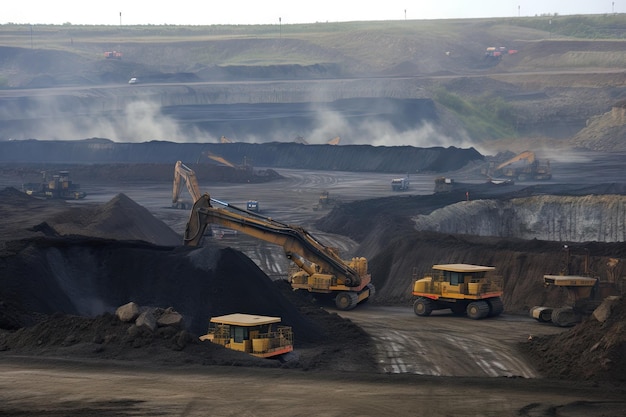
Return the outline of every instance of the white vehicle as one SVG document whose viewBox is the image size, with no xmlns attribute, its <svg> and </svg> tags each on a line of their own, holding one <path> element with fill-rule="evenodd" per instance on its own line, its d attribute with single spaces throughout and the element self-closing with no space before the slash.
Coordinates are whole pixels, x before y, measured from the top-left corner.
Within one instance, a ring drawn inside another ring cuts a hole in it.
<svg viewBox="0 0 626 417">
<path fill-rule="evenodd" d="M 134 77 L 132 78 L 127 82 L 130 84 L 136 84 L 137 82 L 137 78 Z"/>
<path fill-rule="evenodd" d="M 392 190 L 395 191 L 405 191 L 409 189 L 409 179 L 408 177 L 405 177 L 401 178 L 396 178 L 392 179 L 391 184 Z"/>
</svg>

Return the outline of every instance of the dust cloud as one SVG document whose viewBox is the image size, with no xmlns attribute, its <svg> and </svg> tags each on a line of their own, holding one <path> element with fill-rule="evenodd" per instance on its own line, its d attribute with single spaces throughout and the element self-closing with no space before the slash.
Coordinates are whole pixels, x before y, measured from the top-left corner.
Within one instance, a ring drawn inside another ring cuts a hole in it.
<svg viewBox="0 0 626 417">
<path fill-rule="evenodd" d="M 371 98 L 355 98 L 344 101 L 299 103 L 278 110 L 278 115 L 261 106 L 238 108 L 237 104 L 218 112 L 213 105 L 172 106 L 174 112 L 168 113 L 162 103 L 153 97 L 117 97 L 114 101 L 110 96 L 96 99 L 67 96 L 34 98 L 24 105 L 9 106 L 0 111 L 0 118 L 8 123 L 3 128 L 6 139 L 77 140 L 88 138 L 105 138 L 115 142 L 134 143 L 153 141 L 167 141 L 181 143 L 220 143 L 220 137 L 225 136 L 234 142 L 258 143 L 277 142 L 292 142 L 300 137 L 310 144 L 325 144 L 335 137 L 341 137 L 340 145 L 405 146 L 427 147 L 438 146 L 474 147 L 463 130 L 443 131 L 437 125 L 432 107 L 428 103 L 419 100 L 406 102 Z M 198 122 L 212 115 L 209 122 Z"/>
</svg>

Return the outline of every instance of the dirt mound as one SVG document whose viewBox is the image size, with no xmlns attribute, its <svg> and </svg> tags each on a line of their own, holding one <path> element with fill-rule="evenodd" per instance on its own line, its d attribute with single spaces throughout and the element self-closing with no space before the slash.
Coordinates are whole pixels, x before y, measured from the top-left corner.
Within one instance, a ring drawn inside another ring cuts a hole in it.
<svg viewBox="0 0 626 417">
<path fill-rule="evenodd" d="M 36 163 L 40 165 L 64 162 L 68 164 L 94 164 L 83 168 L 85 173 L 98 171 L 100 164 L 119 164 L 120 171 L 115 170 L 115 165 L 109 167 L 111 179 L 118 180 L 123 178 L 146 179 L 156 163 L 162 168 L 171 162 L 168 178 L 172 178 L 175 161 L 194 161 L 207 160 L 208 153 L 221 156 L 235 165 L 244 161 L 255 166 L 267 168 L 289 168 L 302 169 L 405 173 L 455 171 L 474 161 L 481 161 L 485 158 L 473 148 L 441 147 L 426 148 L 409 146 L 331 145 L 309 145 L 279 142 L 265 143 L 182 143 L 167 142 L 117 143 L 102 139 L 89 139 L 76 141 L 40 141 L 36 140 L 14 141 L 0 141 L 0 162 Z M 405 100 L 394 104 L 399 109 L 398 124 L 414 123 L 415 104 Z M 353 102 L 354 111 L 365 111 L 374 106 L 373 99 L 360 99 Z M 276 176 L 266 171 L 255 176 L 268 180 Z M 200 178 L 203 163 L 190 166 Z M 249 175 L 242 164 L 236 171 L 249 180 Z M 75 168 L 71 168 L 72 176 L 78 181 L 82 181 Z M 384 108 L 391 99 L 379 100 L 378 106 Z M 372 119 L 372 114 L 363 114 L 364 118 Z M 128 166 L 134 166 L 133 171 Z"/>
<path fill-rule="evenodd" d="M 367 335 L 351 323 L 316 306 L 307 295 L 294 294 L 287 282 L 273 282 L 249 259 L 239 252 L 229 248 L 207 247 L 192 250 L 180 246 L 180 237 L 146 210 L 123 194 L 100 206 L 67 207 L 64 203 L 52 211 L 45 205 L 51 202 L 34 199 L 14 189 L 5 189 L 2 194 L 7 214 L 22 213 L 25 204 L 41 204 L 44 208 L 39 217 L 27 213 L 28 225 L 38 221 L 27 236 L 18 225 L 4 236 L 4 249 L 0 254 L 0 330 L 0 350 L 21 354 L 155 361 L 161 363 L 180 363 L 254 365 L 265 364 L 240 354 L 197 343 L 197 336 L 206 333 L 209 317 L 237 312 L 275 316 L 294 329 L 296 348 L 301 354 L 297 362 L 290 365 L 310 369 L 375 369 L 374 348 Z M 171 306 L 184 317 L 185 331 L 160 330 L 153 334 L 129 331 L 129 326 L 118 322 L 111 314 L 117 307 L 132 301 L 145 306 Z M 149 241 L 168 246 L 157 246 Z"/>
<path fill-rule="evenodd" d="M 540 370 L 545 376 L 559 379 L 582 380 L 611 381 L 618 383 L 626 382 L 626 298 L 622 297 L 613 306 L 608 317 L 602 322 L 592 316 L 580 324 L 568 331 L 550 336 L 534 337 L 523 345 L 524 350 L 538 365 Z"/>
<path fill-rule="evenodd" d="M 577 133 L 572 139 L 572 144 L 578 146 L 589 149 L 600 151 L 613 151 L 622 152 L 626 150 L 624 138 L 626 137 L 626 128 L 624 125 L 624 115 L 625 111 L 623 106 L 615 106 L 608 112 L 591 118 L 584 129 Z"/>
<path fill-rule="evenodd" d="M 119 240 L 141 240 L 159 245 L 170 246 L 181 245 L 182 237 L 172 230 L 163 222 L 157 219 L 145 208 L 141 206 L 125 195 L 121 193 L 102 206 L 73 208 L 57 215 L 47 222 L 59 235 L 80 235 Z"/>
<path fill-rule="evenodd" d="M 17 327 L 11 331 L 0 331 L 0 351 L 13 355 L 30 355 L 87 359 L 142 362 L 163 365 L 213 365 L 298 368 L 306 370 L 346 370 L 362 372 L 375 370 L 374 349 L 368 335 L 349 321 L 311 306 L 310 302 L 303 299 L 298 300 L 291 294 L 294 303 L 302 306 L 302 314 L 318 326 L 320 331 L 315 333 L 316 339 L 312 341 L 301 328 L 295 339 L 295 352 L 287 362 L 270 361 L 233 351 L 211 343 L 199 341 L 198 334 L 169 326 L 158 327 L 154 332 L 121 321 L 113 314 L 107 313 L 94 317 L 88 317 L 55 313 L 49 316 L 40 316 L 30 325 Z M 279 291 L 285 290 L 292 292 L 290 287 L 280 288 L 283 284 L 277 283 Z M 6 304 L 0 302 L 0 311 Z"/>
</svg>

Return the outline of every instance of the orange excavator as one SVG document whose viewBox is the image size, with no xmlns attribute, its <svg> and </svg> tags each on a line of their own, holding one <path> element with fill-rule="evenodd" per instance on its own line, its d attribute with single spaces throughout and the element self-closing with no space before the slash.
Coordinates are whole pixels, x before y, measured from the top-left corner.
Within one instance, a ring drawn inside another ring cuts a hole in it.
<svg viewBox="0 0 626 417">
<path fill-rule="evenodd" d="M 491 169 L 488 170 L 487 175 L 491 176 L 500 177 L 522 181 L 529 180 L 548 180 L 552 178 L 550 164 L 549 160 L 541 160 L 537 159 L 535 153 L 531 151 L 525 151 Z"/>
</svg>

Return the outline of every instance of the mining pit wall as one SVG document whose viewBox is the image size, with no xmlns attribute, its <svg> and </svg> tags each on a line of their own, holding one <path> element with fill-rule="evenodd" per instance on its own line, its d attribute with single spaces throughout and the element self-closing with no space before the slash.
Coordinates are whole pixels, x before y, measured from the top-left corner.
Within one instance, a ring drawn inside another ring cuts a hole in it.
<svg viewBox="0 0 626 417">
<path fill-rule="evenodd" d="M 531 239 L 564 242 L 626 242 L 626 196 L 618 195 L 559 196 L 547 195 L 513 199 L 508 201 L 490 200 L 463 201 L 434 211 L 427 215 L 419 215 L 415 217 L 415 229 L 447 233 L 510 238 Z"/>
</svg>

